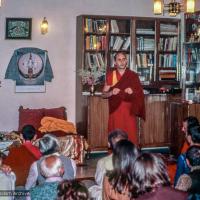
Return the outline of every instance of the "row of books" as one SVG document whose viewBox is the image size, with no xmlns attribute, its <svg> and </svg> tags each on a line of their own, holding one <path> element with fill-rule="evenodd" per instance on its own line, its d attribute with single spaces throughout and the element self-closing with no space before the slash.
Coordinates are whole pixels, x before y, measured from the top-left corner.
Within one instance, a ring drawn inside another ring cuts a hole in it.
<svg viewBox="0 0 200 200">
<path fill-rule="evenodd" d="M 146 83 L 147 84 L 149 84 L 150 80 L 151 82 L 152 76 L 152 67 L 148 67 L 150 68 L 138 68 L 137 71 L 139 78 L 143 85 Z"/>
<path fill-rule="evenodd" d="M 154 55 L 149 53 L 147 54 L 148 53 L 144 53 L 138 54 L 137 52 L 136 57 L 136 63 L 137 67 L 143 67 L 145 68 L 153 66 L 154 62 Z"/>
<path fill-rule="evenodd" d="M 148 34 L 152 35 L 150 34 L 155 34 L 155 30 L 152 28 L 137 28 L 136 30 L 136 34 L 145 34 L 143 35 L 147 34 L 148 36 Z"/>
<path fill-rule="evenodd" d="M 178 28 L 176 24 L 167 24 L 161 23 L 160 26 L 160 30 L 161 34 L 176 34 L 178 32 Z"/>
<path fill-rule="evenodd" d="M 189 48 L 187 53 L 188 59 L 188 65 L 191 65 L 191 63 L 195 63 L 200 62 L 200 49 L 196 47 L 196 49 L 194 46 L 193 48 Z"/>
<path fill-rule="evenodd" d="M 111 20 L 111 32 L 114 33 L 119 33 L 119 28 L 116 20 Z"/>
<path fill-rule="evenodd" d="M 178 38 L 179 37 L 166 37 L 168 38 L 164 37 L 165 38 L 161 37 L 160 40 L 160 50 L 165 51 L 175 51 L 177 50 Z"/>
<path fill-rule="evenodd" d="M 175 68 L 177 64 L 177 55 L 175 54 L 163 54 L 165 55 L 160 54 L 159 57 L 159 66 L 162 67 L 173 67 Z"/>
<path fill-rule="evenodd" d="M 107 21 L 102 19 L 95 19 L 85 18 L 85 32 L 92 32 L 101 33 L 105 33 L 107 28 Z"/>
<path fill-rule="evenodd" d="M 85 49 L 88 50 L 105 50 L 106 48 L 106 36 L 102 36 L 90 35 L 91 36 L 86 36 L 85 41 Z"/>
<path fill-rule="evenodd" d="M 137 50 L 143 50 L 150 51 L 154 51 L 155 45 L 155 39 L 153 38 L 147 38 L 140 36 L 142 37 L 137 37 Z"/>
<path fill-rule="evenodd" d="M 93 67 L 94 66 L 98 66 L 99 68 L 101 67 L 105 67 L 105 59 L 103 55 L 104 54 L 98 53 L 91 53 L 87 52 L 85 55 L 85 67 L 88 68 L 88 69 Z"/>
<path fill-rule="evenodd" d="M 176 80 L 176 70 L 160 70 L 159 73 L 159 80 Z"/>
<path fill-rule="evenodd" d="M 130 47 L 130 36 L 128 37 L 115 36 L 111 36 L 110 41 L 110 46 L 111 50 L 117 50 L 115 51 L 122 50 L 128 50 Z"/>
</svg>

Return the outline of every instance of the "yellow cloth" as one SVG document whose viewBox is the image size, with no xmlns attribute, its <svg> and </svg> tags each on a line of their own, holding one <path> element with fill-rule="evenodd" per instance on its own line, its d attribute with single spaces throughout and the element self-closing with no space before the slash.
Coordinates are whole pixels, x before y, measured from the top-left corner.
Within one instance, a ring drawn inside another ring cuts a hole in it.
<svg viewBox="0 0 200 200">
<path fill-rule="evenodd" d="M 68 121 L 56 118 L 50 117 L 43 117 L 41 121 L 41 127 L 39 129 L 40 132 L 45 132 L 60 131 L 58 130 L 68 133 L 72 133 L 76 134 L 77 133 L 76 128 L 72 122 L 68 122 Z"/>
<path fill-rule="evenodd" d="M 112 86 L 113 86 L 118 82 L 117 77 L 116 70 L 114 70 L 112 76 Z"/>
</svg>

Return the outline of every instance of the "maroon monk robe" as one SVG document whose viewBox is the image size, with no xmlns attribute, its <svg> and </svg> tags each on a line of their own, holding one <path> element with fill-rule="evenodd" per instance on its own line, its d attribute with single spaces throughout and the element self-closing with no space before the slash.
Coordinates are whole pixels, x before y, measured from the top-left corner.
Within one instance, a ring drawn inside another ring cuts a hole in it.
<svg viewBox="0 0 200 200">
<path fill-rule="evenodd" d="M 108 130 L 109 132 L 117 128 L 121 129 L 127 132 L 130 140 L 136 144 L 138 144 L 137 135 L 137 133 L 136 116 L 141 117 L 145 120 L 145 115 L 144 96 L 142 87 L 139 80 L 138 75 L 134 72 L 128 69 L 127 68 L 122 77 L 116 69 L 118 82 L 109 89 L 113 91 L 113 88 L 118 88 L 121 90 L 119 94 L 110 96 L 109 99 L 109 115 Z M 107 85 L 112 85 L 112 78 L 113 74 L 114 73 L 110 72 L 107 75 Z M 124 90 L 129 87 L 133 90 L 133 94 L 128 94 L 124 92 Z"/>
</svg>

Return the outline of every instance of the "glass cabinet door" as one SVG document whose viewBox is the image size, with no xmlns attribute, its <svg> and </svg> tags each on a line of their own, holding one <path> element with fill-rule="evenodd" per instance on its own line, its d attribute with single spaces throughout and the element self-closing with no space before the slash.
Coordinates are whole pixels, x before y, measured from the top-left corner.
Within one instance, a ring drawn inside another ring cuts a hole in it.
<svg viewBox="0 0 200 200">
<path fill-rule="evenodd" d="M 185 99 L 187 100 L 198 101 L 198 102 L 200 101 L 199 97 L 200 77 L 200 43 L 199 43 L 193 42 L 195 43 L 185 43 L 184 46 L 184 57 L 185 75 L 184 79 L 185 95 Z"/>
<path fill-rule="evenodd" d="M 141 20 L 136 20 L 136 67 L 140 80 L 143 85 L 148 85 L 152 82 L 155 64 L 154 56 L 155 54 L 155 20 L 148 20 L 150 21 L 139 19 Z"/>
</svg>

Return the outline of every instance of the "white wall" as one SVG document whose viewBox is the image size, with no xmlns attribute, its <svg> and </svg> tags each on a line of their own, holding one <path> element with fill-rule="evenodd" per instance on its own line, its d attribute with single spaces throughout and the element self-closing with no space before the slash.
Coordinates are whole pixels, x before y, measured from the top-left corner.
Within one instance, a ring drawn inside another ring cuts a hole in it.
<svg viewBox="0 0 200 200">
<path fill-rule="evenodd" d="M 53 107 L 64 106 L 67 108 L 68 120 L 75 122 L 75 75 L 76 53 L 76 16 L 83 14 L 115 15 L 144 16 L 153 16 L 152 9 L 152 4 L 153 0 L 2 0 L 3 4 L 0 10 L 0 81 L 2 82 L 0 90 L 0 131 L 6 131 L 17 130 L 18 124 L 18 109 L 20 105 L 32 108 L 40 108 L 44 107 L 48 108 Z M 10 59 L 15 49 L 21 48 L 22 47 L 35 47 L 47 50 L 54 73 L 54 78 L 52 82 L 46 84 L 46 93 L 15 93 L 15 81 L 4 79 L 6 69 Z M 32 40 L 5 40 L 5 17 L 32 17 Z M 49 23 L 49 33 L 46 35 L 41 35 L 39 28 L 42 18 L 46 16 Z"/>
</svg>

